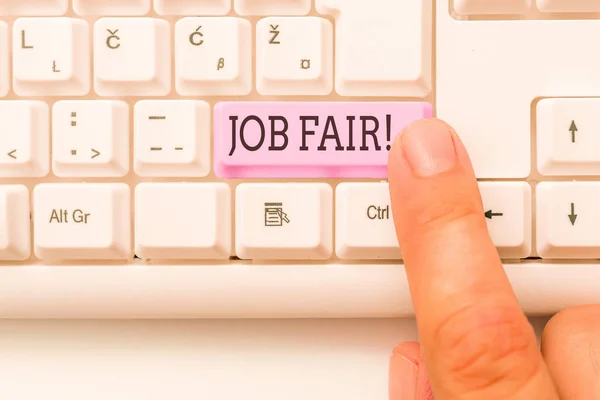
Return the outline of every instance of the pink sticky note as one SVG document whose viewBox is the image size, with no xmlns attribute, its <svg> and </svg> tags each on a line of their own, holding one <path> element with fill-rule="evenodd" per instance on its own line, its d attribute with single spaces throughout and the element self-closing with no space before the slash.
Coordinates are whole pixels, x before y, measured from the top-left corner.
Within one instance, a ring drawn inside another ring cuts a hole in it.
<svg viewBox="0 0 600 400">
<path fill-rule="evenodd" d="M 216 105 L 214 111 L 214 152 L 215 172 L 221 178 L 387 178 L 387 167 L 388 153 L 393 140 L 402 129 L 415 120 L 432 117 L 433 113 L 431 104 L 423 102 L 221 102 Z"/>
</svg>

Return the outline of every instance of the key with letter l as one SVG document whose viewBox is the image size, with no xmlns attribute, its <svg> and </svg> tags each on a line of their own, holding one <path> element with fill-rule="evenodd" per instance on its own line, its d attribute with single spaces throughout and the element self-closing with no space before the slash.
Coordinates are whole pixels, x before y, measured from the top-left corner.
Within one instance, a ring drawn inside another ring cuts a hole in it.
<svg viewBox="0 0 600 400">
<path fill-rule="evenodd" d="M 90 88 L 90 53 L 88 23 L 84 20 L 80 19 L 60 17 L 61 18 L 18 18 L 13 25 L 13 87 L 17 95 L 24 96 L 52 96 L 56 95 L 71 96 L 79 96 L 87 94 Z"/>
<path fill-rule="evenodd" d="M 416 120 L 432 116 L 431 104 L 418 102 L 223 102 L 216 104 L 214 112 L 214 139 L 215 171 L 218 176 L 228 178 L 276 177 L 284 178 L 295 177 L 323 177 L 386 178 L 388 153 L 395 136 L 406 126 Z"/>
</svg>

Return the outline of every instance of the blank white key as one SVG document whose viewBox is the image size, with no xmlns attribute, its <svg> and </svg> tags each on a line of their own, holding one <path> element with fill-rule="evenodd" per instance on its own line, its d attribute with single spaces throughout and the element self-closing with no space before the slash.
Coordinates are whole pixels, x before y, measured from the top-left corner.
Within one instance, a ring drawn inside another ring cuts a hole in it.
<svg viewBox="0 0 600 400">
<path fill-rule="evenodd" d="M 0 177 L 44 177 L 49 171 L 49 138 L 50 134 L 49 125 L 49 108 L 46 103 L 38 101 L 0 101 Z"/>
<path fill-rule="evenodd" d="M 479 187 L 483 203 L 488 230 L 492 240 L 498 251 L 500 257 L 507 259 L 527 258 L 531 255 L 532 243 L 531 186 L 525 182 L 480 182 Z"/>
<path fill-rule="evenodd" d="M 564 98 L 562 99 L 542 99 L 537 106 L 537 130 L 538 168 L 541 173 L 547 175 L 600 175 L 600 154 L 597 150 L 600 146 L 600 98 Z"/>
<path fill-rule="evenodd" d="M 231 9 L 231 0 L 154 0 L 154 7 L 157 13 L 161 15 L 225 15 L 229 13 Z"/>
<path fill-rule="evenodd" d="M 88 184 L 71 183 L 67 184 L 42 184 L 35 187 L 33 194 L 34 238 L 35 253 L 38 258 L 49 261 L 99 259 L 122 260 L 132 258 L 131 243 L 131 225 L 130 190 L 127 185 L 119 183 L 96 183 Z"/>
<path fill-rule="evenodd" d="M 57 16 L 65 14 L 68 9 L 68 0 L 0 0 L 0 16 L 5 15 L 32 16 Z"/>
<path fill-rule="evenodd" d="M 537 210 L 536 216 L 537 224 L 537 250 L 540 257 L 545 258 L 569 258 L 573 259 L 600 258 L 600 182 L 543 182 L 538 185 L 536 190 Z"/>
<path fill-rule="evenodd" d="M 8 93 L 9 87 L 9 49 L 8 28 L 5 22 L 0 21 L 0 97 L 4 96 Z"/>
<path fill-rule="evenodd" d="M 333 88 L 333 28 L 331 22 L 324 18 L 312 17 L 270 17 L 259 20 L 256 28 L 257 42 L 257 88 L 258 92 L 265 95 L 324 95 L 330 93 Z"/>
<path fill-rule="evenodd" d="M 127 102 L 103 100 L 85 101 L 69 100 L 56 102 L 53 107 L 52 138 L 53 172 L 59 177 L 120 177 L 126 175 L 129 169 L 129 114 Z"/>
<path fill-rule="evenodd" d="M 234 0 L 235 11 L 241 15 L 306 15 L 310 10 L 311 4 L 311 0 Z"/>
<path fill-rule="evenodd" d="M 69 95 L 76 96 L 88 94 L 90 87 L 90 55 L 88 23 L 81 19 L 62 17 L 58 18 L 18 18 L 13 25 L 13 86 L 16 93 L 21 96 L 42 96 Z"/>
<path fill-rule="evenodd" d="M 458 14 L 465 15 L 474 15 L 479 14 L 483 15 L 496 14 L 521 14 L 525 13 L 530 9 L 532 0 L 454 0 L 454 9 Z"/>
<path fill-rule="evenodd" d="M 0 260 L 13 261 L 20 261 L 28 259 L 31 253 L 30 236 L 30 211 L 29 190 L 23 185 L 2 185 L 0 188 Z"/>
<path fill-rule="evenodd" d="M 401 259 L 402 257 L 396 234 L 393 218 L 388 184 L 384 182 L 379 183 L 343 183 L 337 186 L 336 191 L 336 255 L 342 259 Z"/>
<path fill-rule="evenodd" d="M 231 254 L 232 237 L 231 232 L 232 228 L 231 191 L 229 185 L 222 183 L 142 183 L 137 186 L 135 192 L 135 254 L 142 259 L 228 259 Z"/>
<path fill-rule="evenodd" d="M 252 27 L 250 22 L 244 19 L 231 17 L 214 17 L 200 18 L 188 17 L 178 21 L 175 26 L 176 87 L 178 93 L 184 95 L 208 96 L 219 95 L 248 95 L 252 89 Z"/>
<path fill-rule="evenodd" d="M 183 100 L 146 100 L 137 102 L 134 108 L 134 121 L 135 171 L 139 176 L 156 177 L 206 177 L 210 171 L 210 142 L 211 117 L 209 104 L 203 101 Z"/>
<path fill-rule="evenodd" d="M 95 91 L 102 96 L 158 96 L 167 95 L 171 89 L 171 37 L 169 23 L 164 20 L 152 18 L 102 18 L 96 22 L 94 29 L 94 51 Z"/>
<path fill-rule="evenodd" d="M 338 94 L 345 96 L 394 96 L 423 97 L 430 93 L 432 77 L 432 2 L 428 0 L 413 0 L 409 1 L 383 0 L 372 2 L 361 0 L 316 0 L 317 11 L 323 14 L 331 15 L 336 18 L 336 26 L 335 87 Z"/>
<path fill-rule="evenodd" d="M 239 185 L 236 190 L 236 255 L 243 259 L 274 259 L 287 260 L 310 259 L 327 259 L 331 257 L 333 248 L 332 237 L 333 191 L 330 185 L 319 183 L 314 183 L 252 184 L 248 183 Z"/>
<path fill-rule="evenodd" d="M 76 13 L 82 15 L 124 16 L 143 15 L 147 14 L 150 10 L 150 0 L 73 0 L 73 7 Z"/>
<path fill-rule="evenodd" d="M 557 13 L 564 12 L 600 12 L 600 2 L 597 0 L 537 0 L 537 7 L 540 11 Z"/>
</svg>

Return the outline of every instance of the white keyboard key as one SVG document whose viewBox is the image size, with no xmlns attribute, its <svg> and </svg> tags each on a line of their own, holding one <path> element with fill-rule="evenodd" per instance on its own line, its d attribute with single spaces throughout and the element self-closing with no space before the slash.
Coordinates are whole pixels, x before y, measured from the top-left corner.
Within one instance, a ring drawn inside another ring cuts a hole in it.
<svg viewBox="0 0 600 400">
<path fill-rule="evenodd" d="M 536 216 L 537 222 L 537 252 L 541 258 L 573 259 L 600 258 L 600 182 L 543 182 L 538 185 L 536 190 L 537 204 Z"/>
<path fill-rule="evenodd" d="M 209 104 L 203 101 L 183 100 L 146 100 L 137 102 L 134 108 L 134 131 L 135 161 L 134 166 L 136 175 L 150 177 L 204 177 L 209 174 L 211 166 L 211 150 L 210 145 L 211 117 Z"/>
<path fill-rule="evenodd" d="M 311 0 L 233 0 L 236 13 L 243 15 L 306 15 L 310 10 L 311 4 Z"/>
<path fill-rule="evenodd" d="M 9 88 L 9 48 L 8 29 L 6 23 L 0 20 L 0 97 L 6 96 L 8 92 Z"/>
<path fill-rule="evenodd" d="M 231 0 L 154 0 L 154 7 L 157 13 L 161 15 L 225 15 L 229 13 L 231 9 Z"/>
<path fill-rule="evenodd" d="M 67 183 L 63 184 L 42 184 L 35 187 L 33 194 L 34 236 L 35 255 L 44 261 L 101 259 L 112 260 L 124 260 L 132 257 L 131 244 L 131 221 L 130 190 L 127 185 L 120 183 L 94 183 L 88 184 Z"/>
<path fill-rule="evenodd" d="M 600 98 L 563 98 L 561 99 L 544 99 L 538 102 L 537 109 L 537 128 L 538 170 L 545 175 L 600 175 L 600 154 L 597 150 L 600 146 Z"/>
<path fill-rule="evenodd" d="M 322 95 L 329 94 L 333 88 L 333 28 L 331 22 L 324 18 L 312 17 L 268 17 L 260 20 L 257 24 L 257 78 L 257 91 L 264 95 Z"/>
<path fill-rule="evenodd" d="M 127 103 L 120 101 L 101 100 L 85 101 L 70 100 L 56 102 L 53 107 L 52 137 L 53 171 L 55 175 L 62 177 L 121 177 L 127 174 L 129 167 L 129 112 Z"/>
<path fill-rule="evenodd" d="M 229 259 L 232 249 L 232 228 L 231 189 L 226 183 L 142 183 L 137 186 L 135 192 L 135 254 L 142 259 Z"/>
<path fill-rule="evenodd" d="M 68 0 L 0 0 L 0 16 L 5 15 L 34 16 L 57 16 L 65 14 L 68 9 Z"/>
<path fill-rule="evenodd" d="M 532 249 L 532 205 L 531 186 L 525 182 L 480 182 L 479 187 L 482 199 L 489 234 L 498 251 L 500 257 L 504 259 L 516 259 L 530 257 Z"/>
<path fill-rule="evenodd" d="M 96 22 L 94 29 L 94 53 L 95 91 L 102 96 L 160 96 L 167 95 L 171 89 L 171 31 L 169 23 L 164 20 L 152 18 L 102 18 Z"/>
<path fill-rule="evenodd" d="M 336 187 L 336 254 L 341 259 L 401 259 L 402 257 L 396 234 L 392 213 L 389 186 L 386 182 L 376 183 L 342 183 Z"/>
<path fill-rule="evenodd" d="M 43 177 L 49 173 L 49 139 L 50 135 L 49 122 L 49 108 L 46 103 L 38 101 L 0 101 L 0 177 Z"/>
<path fill-rule="evenodd" d="M 333 250 L 332 225 L 333 190 L 329 185 L 322 183 L 272 183 L 256 184 L 246 183 L 238 186 L 236 192 L 236 255 L 243 259 L 277 259 L 284 260 L 311 259 L 316 260 L 330 258 Z"/>
<path fill-rule="evenodd" d="M 0 260 L 11 261 L 22 261 L 28 259 L 31 253 L 30 224 L 30 207 L 29 192 L 26 186 L 22 185 L 2 185 L 0 188 Z"/>
<path fill-rule="evenodd" d="M 541 12 L 558 13 L 578 12 L 585 13 L 600 12 L 600 1 L 594 0 L 537 0 L 537 7 Z"/>
<path fill-rule="evenodd" d="M 433 39 L 432 4 L 431 0 L 413 0 L 409 1 L 387 0 L 380 0 L 376 2 L 366 2 L 362 0 L 316 0 L 317 11 L 323 14 L 331 15 L 336 18 L 335 61 L 335 87 L 338 94 L 345 96 L 391 96 L 424 97 L 431 91 L 432 81 L 432 43 Z"/>
<path fill-rule="evenodd" d="M 219 95 L 248 95 L 252 89 L 252 26 L 250 22 L 244 19 L 229 17 L 214 17 L 200 18 L 188 17 L 178 21 L 175 26 L 176 87 L 178 93 L 184 95 L 208 96 Z"/>
<path fill-rule="evenodd" d="M 461 15 L 470 15 L 509 14 L 522 14 L 527 12 L 531 7 L 531 0 L 454 0 L 454 10 Z"/>
<path fill-rule="evenodd" d="M 78 96 L 87 94 L 90 89 L 90 55 L 88 23 L 81 19 L 62 17 L 58 18 L 18 18 L 13 25 L 13 87 L 17 95 L 24 96 Z"/>
<path fill-rule="evenodd" d="M 76 13 L 80 15 L 93 15 L 116 16 L 123 16 L 146 15 L 150 10 L 150 0 L 73 0 L 73 7 Z"/>
</svg>

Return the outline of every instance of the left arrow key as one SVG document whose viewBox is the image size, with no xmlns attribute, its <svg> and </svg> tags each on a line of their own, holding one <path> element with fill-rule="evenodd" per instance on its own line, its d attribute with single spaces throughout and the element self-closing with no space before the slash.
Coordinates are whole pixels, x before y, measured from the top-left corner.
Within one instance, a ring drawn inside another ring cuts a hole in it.
<svg viewBox="0 0 600 400">
<path fill-rule="evenodd" d="M 18 159 L 17 158 L 15 154 L 17 150 L 15 150 L 17 149 L 13 150 L 7 153 L 8 156 L 14 159 Z"/>
</svg>

